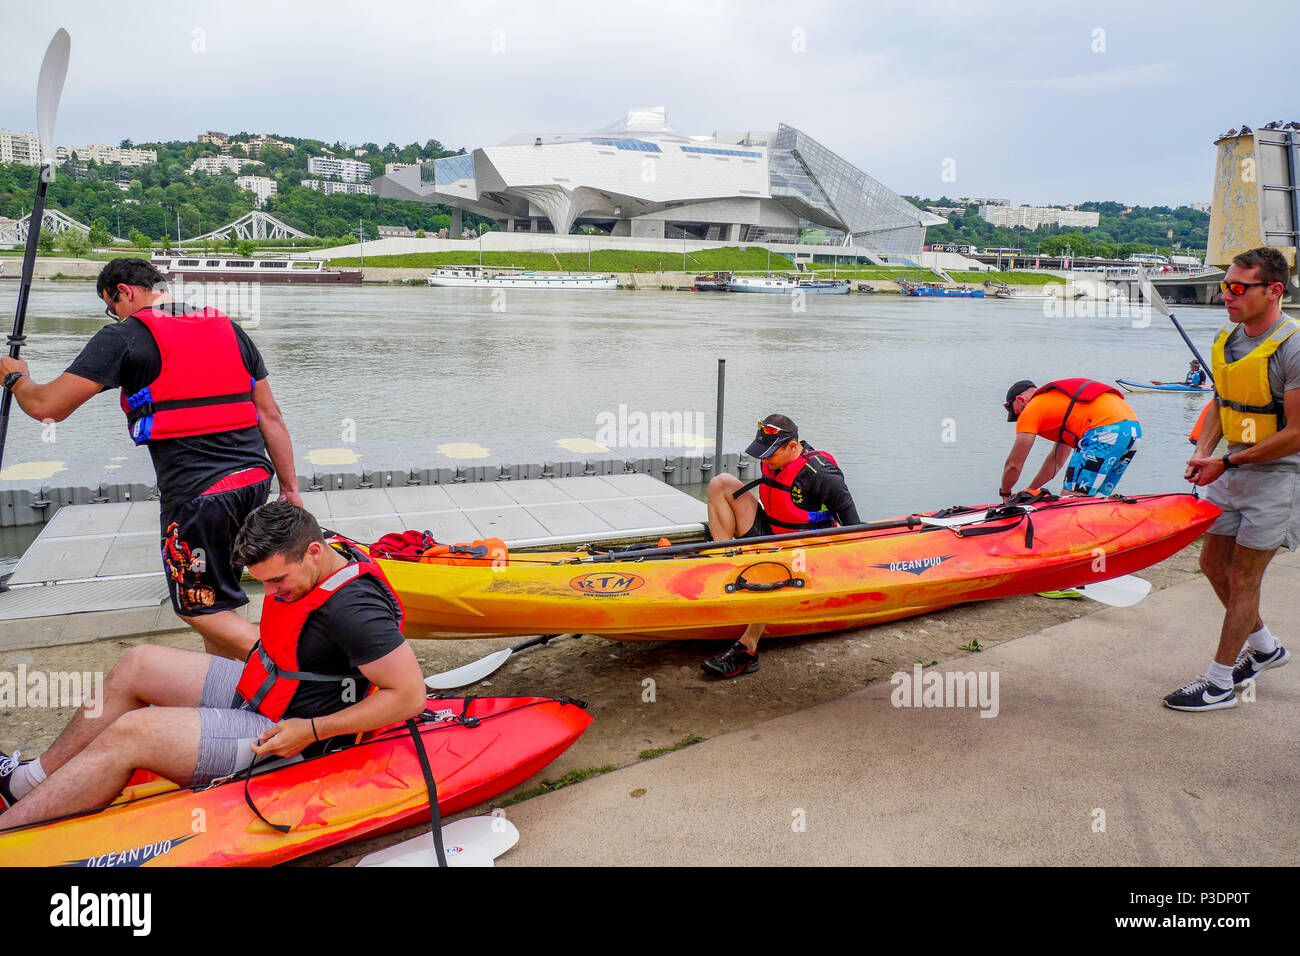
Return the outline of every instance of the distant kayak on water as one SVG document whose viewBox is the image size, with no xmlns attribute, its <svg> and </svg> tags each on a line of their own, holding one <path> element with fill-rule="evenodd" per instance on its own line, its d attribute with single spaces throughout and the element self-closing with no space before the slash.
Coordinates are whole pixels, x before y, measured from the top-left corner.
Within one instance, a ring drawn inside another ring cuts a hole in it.
<svg viewBox="0 0 1300 956">
<path fill-rule="evenodd" d="M 1195 393 L 1209 393 L 1213 391 L 1213 387 L 1209 385 L 1203 386 L 1191 386 L 1181 383 L 1148 382 L 1142 383 L 1117 379 L 1116 383 L 1129 392 L 1172 392 Z"/>
</svg>

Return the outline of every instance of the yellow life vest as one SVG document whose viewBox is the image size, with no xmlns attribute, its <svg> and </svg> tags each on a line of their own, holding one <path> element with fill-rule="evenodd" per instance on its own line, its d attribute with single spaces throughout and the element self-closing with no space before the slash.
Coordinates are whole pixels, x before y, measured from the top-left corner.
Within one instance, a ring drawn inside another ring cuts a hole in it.
<svg viewBox="0 0 1300 956">
<path fill-rule="evenodd" d="M 1270 335 L 1246 355 L 1231 364 L 1226 359 L 1226 342 L 1237 323 L 1229 323 L 1219 333 L 1212 347 L 1212 362 L 1217 402 L 1224 436 L 1232 443 L 1255 444 L 1274 434 L 1285 425 L 1283 401 L 1275 399 L 1270 386 L 1268 370 L 1269 360 L 1285 340 L 1300 329 L 1300 321 L 1289 318 L 1278 323 Z"/>
</svg>

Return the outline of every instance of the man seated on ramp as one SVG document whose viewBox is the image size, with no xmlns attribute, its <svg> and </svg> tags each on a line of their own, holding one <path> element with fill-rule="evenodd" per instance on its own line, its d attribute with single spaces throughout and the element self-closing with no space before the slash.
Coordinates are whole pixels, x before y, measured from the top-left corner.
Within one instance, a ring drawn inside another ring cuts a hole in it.
<svg viewBox="0 0 1300 956">
<path fill-rule="evenodd" d="M 121 792 L 137 767 L 149 770 L 182 786 L 200 787 L 249 767 L 256 756 L 293 756 L 337 736 L 352 735 L 412 718 L 426 707 L 426 695 L 420 666 L 401 633 L 401 607 L 376 564 L 344 544 L 328 545 L 314 516 L 283 499 L 251 511 L 235 538 L 232 560 L 265 585 L 260 640 L 245 663 L 169 646 L 144 645 L 128 650 L 105 681 L 101 700 L 86 702 L 52 746 L 39 759 L 25 762 L 0 753 L 0 829 L 107 805 Z"/>
<path fill-rule="evenodd" d="M 708 513 L 711 536 L 718 541 L 798 532 L 812 529 L 858 524 L 860 520 L 843 475 L 832 454 L 816 450 L 799 439 L 798 428 L 789 417 L 773 413 L 758 423 L 756 439 L 745 449 L 745 455 L 762 460 L 762 477 L 745 484 L 731 474 L 718 474 L 708 487 Z M 740 639 L 722 654 L 702 663 L 704 672 L 722 678 L 731 678 L 758 670 L 757 646 L 766 623 L 750 624 Z M 760 498 L 746 493 L 757 484 Z"/>
</svg>

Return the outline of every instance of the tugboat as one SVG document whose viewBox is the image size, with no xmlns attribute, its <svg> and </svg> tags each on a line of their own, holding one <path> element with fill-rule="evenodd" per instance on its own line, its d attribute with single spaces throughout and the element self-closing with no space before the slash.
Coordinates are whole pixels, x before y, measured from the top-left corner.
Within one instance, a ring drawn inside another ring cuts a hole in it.
<svg viewBox="0 0 1300 956">
<path fill-rule="evenodd" d="M 728 281 L 731 276 L 731 272 L 715 272 L 705 275 L 697 275 L 690 290 L 695 291 L 728 292 Z"/>
<path fill-rule="evenodd" d="M 901 292 L 906 295 L 921 297 L 949 297 L 984 298 L 986 292 L 982 289 L 973 289 L 963 286 L 956 289 L 948 289 L 935 282 L 928 282 L 916 283 L 901 277 L 897 281 Z"/>
</svg>

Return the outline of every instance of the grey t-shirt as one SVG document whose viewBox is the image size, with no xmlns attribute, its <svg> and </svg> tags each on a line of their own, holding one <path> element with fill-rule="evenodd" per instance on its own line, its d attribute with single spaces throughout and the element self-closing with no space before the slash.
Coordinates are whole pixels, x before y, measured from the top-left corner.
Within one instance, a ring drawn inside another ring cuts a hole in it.
<svg viewBox="0 0 1300 956">
<path fill-rule="evenodd" d="M 1287 338 L 1269 360 L 1268 371 L 1271 390 L 1275 399 L 1281 402 L 1286 391 L 1300 388 L 1300 330 Z M 1257 337 L 1250 337 L 1245 334 L 1243 327 L 1239 325 L 1231 332 L 1225 346 L 1225 356 L 1228 362 L 1238 361 L 1264 342 L 1276 328 L 1276 324 Z M 1264 463 L 1241 465 L 1243 470 L 1271 470 L 1281 467 L 1300 470 L 1300 451 L 1287 456 Z M 1228 451 L 1235 452 L 1250 446 L 1230 442 Z M 1281 322 L 1288 318 L 1284 313 Z"/>
</svg>

